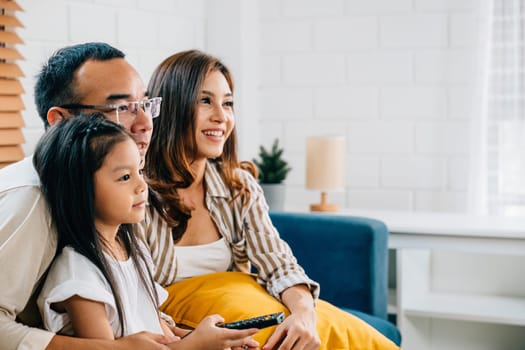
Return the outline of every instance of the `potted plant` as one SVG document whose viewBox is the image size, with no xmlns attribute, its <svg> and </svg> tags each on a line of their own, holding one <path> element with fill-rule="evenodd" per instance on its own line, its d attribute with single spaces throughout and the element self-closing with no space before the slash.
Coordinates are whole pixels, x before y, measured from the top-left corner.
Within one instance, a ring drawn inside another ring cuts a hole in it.
<svg viewBox="0 0 525 350">
<path fill-rule="evenodd" d="M 259 148 L 259 159 L 252 159 L 259 171 L 259 182 L 263 190 L 270 209 L 270 210 L 277 211 L 283 210 L 284 206 L 284 198 L 285 190 L 283 182 L 291 169 L 286 161 L 282 159 L 283 149 L 279 147 L 278 139 L 275 140 L 270 150 L 268 150 L 261 145 Z"/>
</svg>

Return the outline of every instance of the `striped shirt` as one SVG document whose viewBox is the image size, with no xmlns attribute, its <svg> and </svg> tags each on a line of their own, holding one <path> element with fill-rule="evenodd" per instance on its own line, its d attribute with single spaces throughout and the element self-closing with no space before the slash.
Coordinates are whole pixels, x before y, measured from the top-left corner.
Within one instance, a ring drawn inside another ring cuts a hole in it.
<svg viewBox="0 0 525 350">
<path fill-rule="evenodd" d="M 261 188 L 254 178 L 246 171 L 237 169 L 240 179 L 250 191 L 250 195 L 242 194 L 230 203 L 233 197 L 232 192 L 227 186 L 219 170 L 220 162 L 208 161 L 205 172 L 204 179 L 206 186 L 206 194 L 205 203 L 212 219 L 221 235 L 225 239 L 232 251 L 232 263 L 229 270 L 249 273 L 252 265 L 257 269 L 258 273 L 257 281 L 272 295 L 280 301 L 280 294 L 287 288 L 300 284 L 307 284 L 315 300 L 319 295 L 319 284 L 309 278 L 302 267 L 298 264 L 288 244 L 281 239 L 269 216 L 268 207 Z M 151 206 L 140 231 L 150 248 L 154 262 L 156 266 L 155 280 L 164 286 L 174 283 L 177 275 L 177 264 L 176 247 L 171 237 L 171 232 L 166 223 Z"/>
</svg>

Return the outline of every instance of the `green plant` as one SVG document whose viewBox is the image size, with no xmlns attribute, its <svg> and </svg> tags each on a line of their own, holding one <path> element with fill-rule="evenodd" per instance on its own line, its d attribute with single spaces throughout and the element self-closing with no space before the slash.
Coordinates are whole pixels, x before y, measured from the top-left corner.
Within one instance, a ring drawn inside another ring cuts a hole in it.
<svg viewBox="0 0 525 350">
<path fill-rule="evenodd" d="M 259 147 L 259 159 L 253 159 L 253 161 L 256 165 L 259 171 L 259 179 L 260 183 L 271 184 L 275 184 L 283 182 L 291 168 L 289 167 L 287 162 L 282 159 L 283 149 L 279 147 L 278 140 L 276 138 L 273 144 L 271 150 L 267 150 L 262 146 Z"/>
</svg>

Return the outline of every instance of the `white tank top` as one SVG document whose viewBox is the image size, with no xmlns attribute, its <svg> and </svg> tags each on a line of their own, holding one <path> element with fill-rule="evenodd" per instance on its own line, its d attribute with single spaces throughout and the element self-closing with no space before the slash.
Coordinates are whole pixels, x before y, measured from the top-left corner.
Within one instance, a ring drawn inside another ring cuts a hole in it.
<svg viewBox="0 0 525 350">
<path fill-rule="evenodd" d="M 175 280 L 175 282 L 192 277 L 198 276 L 215 272 L 220 272 L 227 271 L 230 267 L 232 260 L 232 253 L 230 248 L 224 238 L 218 240 L 207 244 L 188 246 L 175 246 L 177 261 L 177 274 Z"/>
</svg>

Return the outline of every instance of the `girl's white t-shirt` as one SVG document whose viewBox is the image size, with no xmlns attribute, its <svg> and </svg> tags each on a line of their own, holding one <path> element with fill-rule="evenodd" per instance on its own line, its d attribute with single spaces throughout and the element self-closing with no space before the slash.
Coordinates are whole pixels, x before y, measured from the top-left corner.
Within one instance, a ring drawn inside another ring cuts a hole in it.
<svg viewBox="0 0 525 350">
<path fill-rule="evenodd" d="M 51 267 L 37 302 L 46 329 L 61 334 L 74 335 L 71 322 L 67 313 L 59 313 L 51 308 L 51 304 L 63 301 L 75 295 L 87 299 L 104 303 L 108 319 L 113 330 L 113 334 L 117 337 L 121 336 L 120 325 L 115 300 L 110 287 L 100 270 L 85 257 L 70 247 L 65 247 L 60 255 L 56 258 Z M 132 260 L 118 261 L 107 255 L 111 265 L 121 299 L 125 322 L 125 335 L 146 331 L 162 334 L 158 311 L 152 302 L 139 278 L 138 271 L 146 272 L 142 269 L 136 269 Z M 166 300 L 168 293 L 160 285 L 155 284 L 156 291 L 160 304 Z"/>
</svg>

